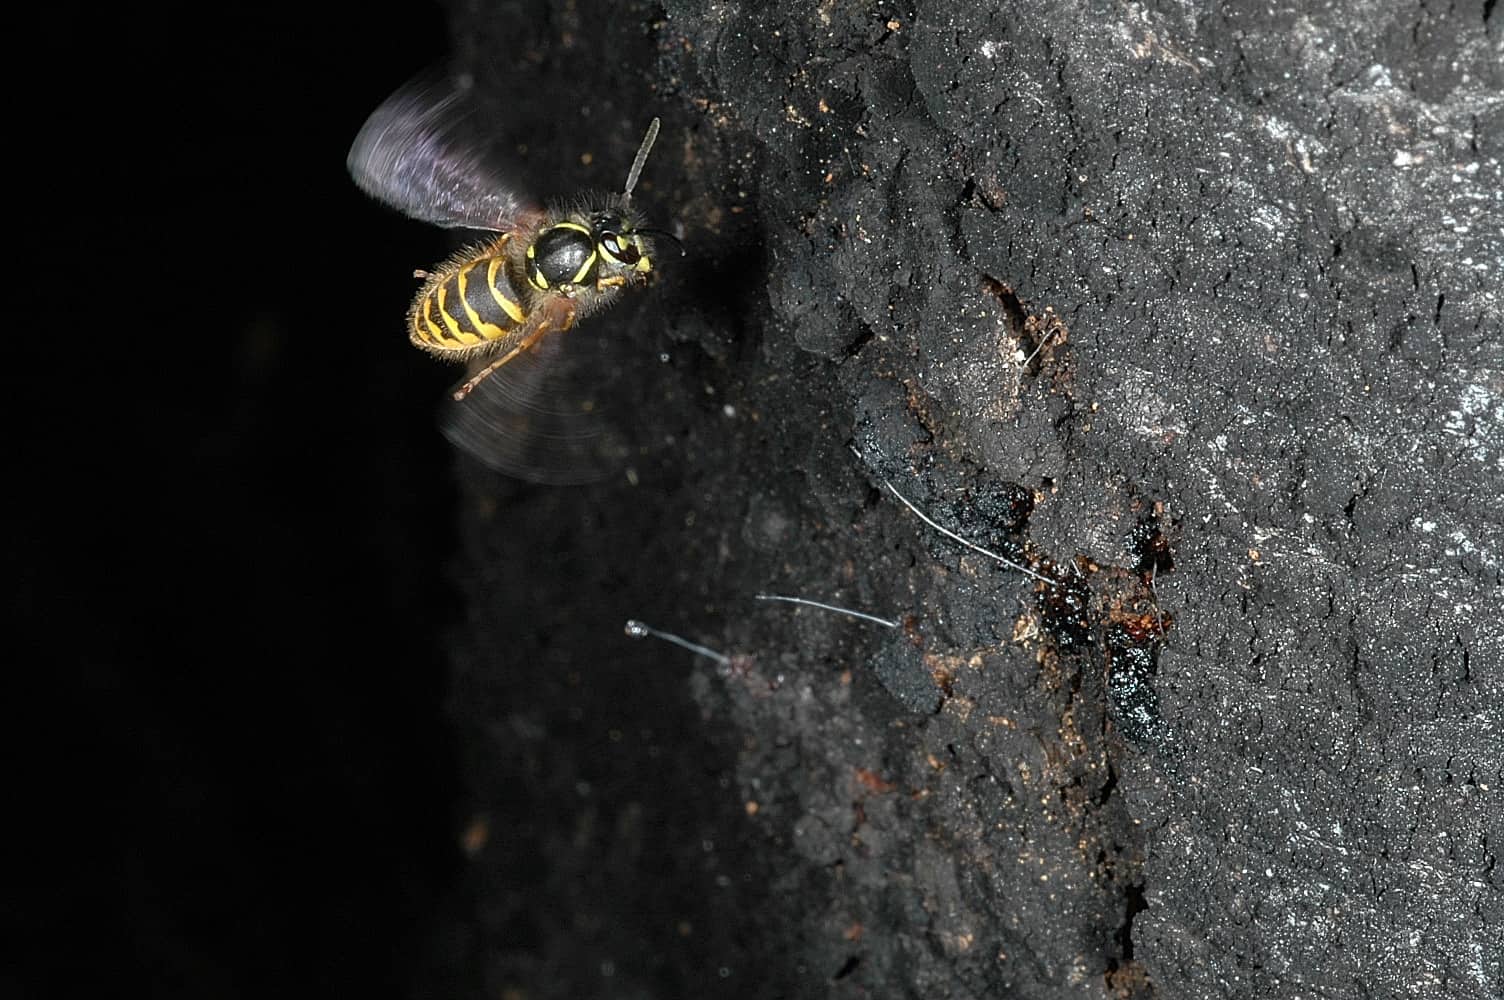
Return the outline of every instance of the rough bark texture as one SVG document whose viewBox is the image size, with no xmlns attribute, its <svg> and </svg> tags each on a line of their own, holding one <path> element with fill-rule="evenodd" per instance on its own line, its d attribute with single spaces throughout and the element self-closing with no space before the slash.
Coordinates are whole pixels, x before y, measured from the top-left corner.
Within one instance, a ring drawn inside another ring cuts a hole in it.
<svg viewBox="0 0 1504 1000">
<path fill-rule="evenodd" d="M 529 488 L 464 464 L 463 558 L 455 570 L 470 616 L 454 639 L 454 697 L 476 817 L 469 898 L 454 911 L 451 962 L 489 997 L 1493 997 L 1504 989 L 1504 729 L 1504 517 L 1504 68 L 1494 3 L 1135 4 L 956 1 L 909 8 L 864 4 L 513 5 L 456 18 L 458 66 L 475 75 L 544 195 L 616 183 L 650 113 L 665 124 L 638 198 L 688 249 L 651 295 L 590 322 L 636 344 L 641 366 L 609 391 L 642 435 L 630 475 L 586 488 Z M 898 630 L 752 597 L 761 591 L 800 595 L 903 620 Z M 731 657 L 725 664 L 622 633 L 628 617 L 690 637 Z M 951 530 L 1031 568 L 1029 577 L 941 536 L 899 502 L 895 489 Z"/>
</svg>

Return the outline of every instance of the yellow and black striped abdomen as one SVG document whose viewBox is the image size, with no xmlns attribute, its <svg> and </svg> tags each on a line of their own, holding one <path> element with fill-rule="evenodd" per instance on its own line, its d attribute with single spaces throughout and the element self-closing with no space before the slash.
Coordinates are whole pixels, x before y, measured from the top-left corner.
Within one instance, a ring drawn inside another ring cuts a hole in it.
<svg viewBox="0 0 1504 1000">
<path fill-rule="evenodd" d="M 429 275 L 414 301 L 409 314 L 409 331 L 412 342 L 425 350 L 459 360 L 489 350 L 523 323 L 527 314 L 522 300 L 512 286 L 506 246 L 510 236 L 504 235 L 494 243 L 451 259 Z"/>
</svg>

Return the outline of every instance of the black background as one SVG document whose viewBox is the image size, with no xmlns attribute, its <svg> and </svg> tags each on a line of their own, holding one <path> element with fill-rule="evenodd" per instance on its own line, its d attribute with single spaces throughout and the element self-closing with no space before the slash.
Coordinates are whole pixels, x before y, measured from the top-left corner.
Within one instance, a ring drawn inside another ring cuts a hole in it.
<svg viewBox="0 0 1504 1000">
<path fill-rule="evenodd" d="M 456 868 L 453 766 L 442 723 L 441 627 L 456 618 L 441 563 L 451 544 L 448 457 L 431 415 L 450 373 L 424 361 L 407 347 L 400 322 L 415 265 L 442 252 L 444 236 L 371 203 L 346 178 L 343 155 L 365 115 L 409 75 L 445 58 L 446 14 L 434 5 L 263 4 L 227 16 L 192 7 L 108 8 L 105 15 L 49 22 L 28 37 L 53 52 L 12 146 L 29 178 L 19 209 L 40 222 L 23 248 L 8 365 L 20 422 L 12 423 L 12 598 L 23 631 L 12 669 L 11 830 L 24 838 L 6 896 L 8 937 L 27 946 L 6 996 L 147 993 L 158 996 L 398 995 L 426 949 L 423 930 Z"/>
</svg>

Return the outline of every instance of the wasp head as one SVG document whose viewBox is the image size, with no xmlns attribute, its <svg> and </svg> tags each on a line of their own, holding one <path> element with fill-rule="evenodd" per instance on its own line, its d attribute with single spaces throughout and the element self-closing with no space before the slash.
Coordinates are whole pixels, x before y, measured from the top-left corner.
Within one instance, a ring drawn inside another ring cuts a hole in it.
<svg viewBox="0 0 1504 1000">
<path fill-rule="evenodd" d="M 558 220 L 543 226 L 526 249 L 525 271 L 530 285 L 539 292 L 555 292 L 574 298 L 585 311 L 608 302 L 620 288 L 648 281 L 653 272 L 650 234 L 667 237 L 677 243 L 669 233 L 641 228 L 631 209 L 632 194 L 660 127 L 656 117 L 651 123 L 629 171 L 623 194 L 554 216 Z"/>
<path fill-rule="evenodd" d="M 639 231 L 630 215 L 619 208 L 572 212 L 567 217 L 544 227 L 527 248 L 525 263 L 527 278 L 532 287 L 541 292 L 556 292 L 581 300 L 582 304 L 611 297 L 610 293 L 627 286 L 646 282 L 654 270 L 649 237 Z"/>
</svg>

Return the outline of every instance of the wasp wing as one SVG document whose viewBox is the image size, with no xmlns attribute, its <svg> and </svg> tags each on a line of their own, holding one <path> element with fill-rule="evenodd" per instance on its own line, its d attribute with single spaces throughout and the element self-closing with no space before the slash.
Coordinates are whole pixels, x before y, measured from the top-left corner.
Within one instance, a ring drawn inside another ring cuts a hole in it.
<svg viewBox="0 0 1504 1000">
<path fill-rule="evenodd" d="M 458 86 L 441 74 L 428 74 L 399 89 L 372 113 L 358 134 L 346 159 L 349 171 L 360 189 L 414 218 L 442 226 L 501 231 L 540 215 L 541 210 L 518 192 L 481 138 L 486 134 L 471 87 Z"/>
<path fill-rule="evenodd" d="M 531 482 L 556 485 L 573 485 L 604 480 L 623 471 L 634 452 L 631 434 L 625 422 L 622 401 L 623 371 L 631 366 L 626 339 L 610 324 L 591 324 L 545 335 L 538 343 L 499 367 L 462 400 L 446 402 L 440 416 L 440 429 L 450 443 L 493 470 Z"/>
</svg>

